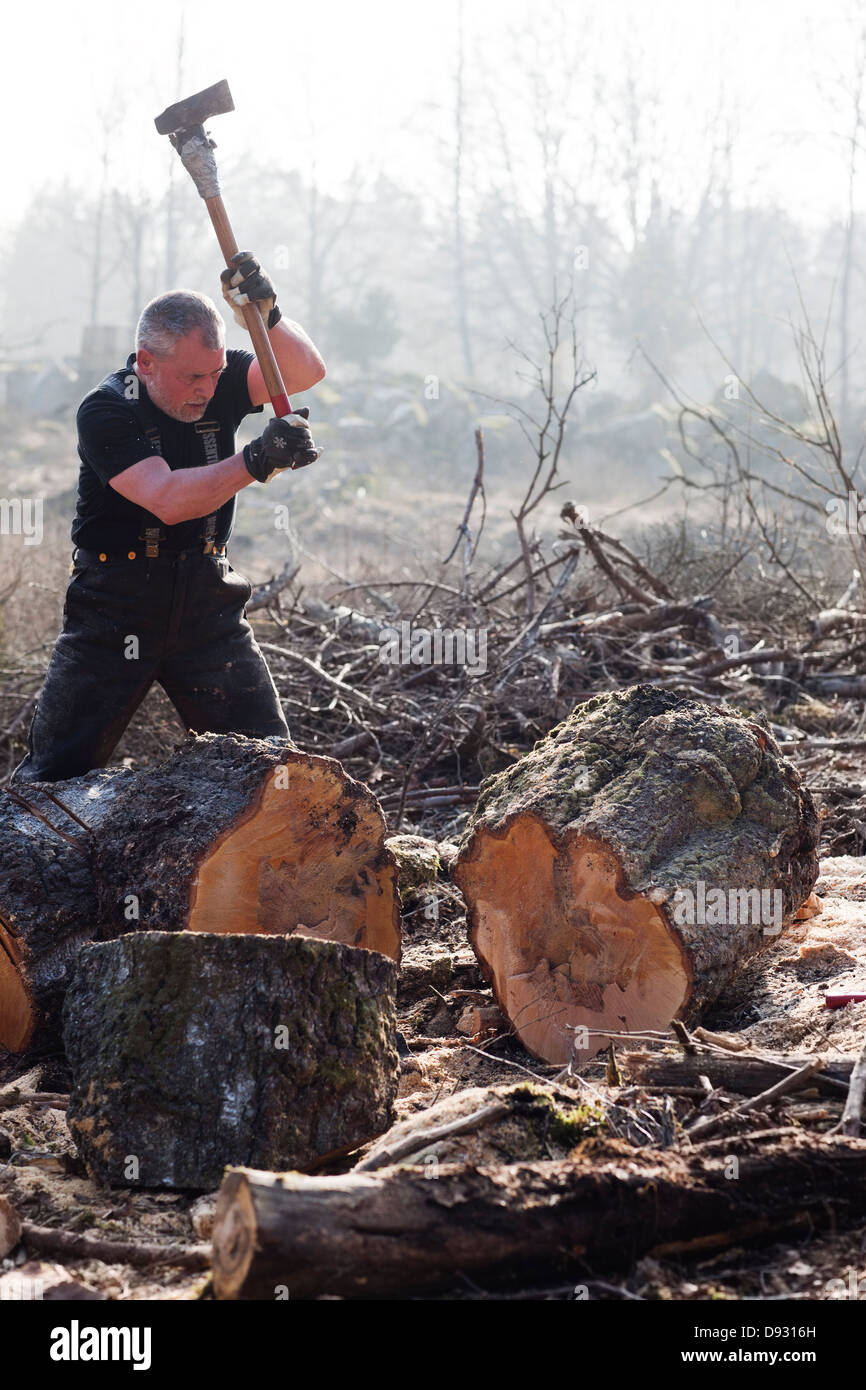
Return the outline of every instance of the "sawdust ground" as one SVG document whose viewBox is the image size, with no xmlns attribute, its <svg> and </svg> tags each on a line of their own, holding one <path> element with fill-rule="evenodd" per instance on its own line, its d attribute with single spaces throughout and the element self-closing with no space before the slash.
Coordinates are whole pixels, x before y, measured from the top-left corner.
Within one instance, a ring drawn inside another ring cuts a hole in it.
<svg viewBox="0 0 866 1390">
<path fill-rule="evenodd" d="M 703 1020 L 706 1028 L 738 1032 L 748 1044 L 767 1050 L 807 1054 L 856 1055 L 866 1035 L 866 1003 L 852 1003 L 841 1009 L 828 1009 L 823 1001 L 826 989 L 866 988 L 866 860 L 856 856 L 823 859 L 816 889 L 822 909 L 818 915 L 789 927 L 735 979 Z"/>
</svg>

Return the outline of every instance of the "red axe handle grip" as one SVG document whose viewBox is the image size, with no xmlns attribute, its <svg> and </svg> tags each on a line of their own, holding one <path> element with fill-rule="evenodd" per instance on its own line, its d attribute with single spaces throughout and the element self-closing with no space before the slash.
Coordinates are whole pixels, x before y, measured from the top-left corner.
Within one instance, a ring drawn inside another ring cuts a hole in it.
<svg viewBox="0 0 866 1390">
<path fill-rule="evenodd" d="M 276 416 L 282 417 L 292 413 L 292 407 L 283 382 L 279 366 L 274 355 L 262 315 L 253 302 L 242 307 L 242 313 L 250 333 L 255 353 L 267 387 Z M 204 199 L 227 266 L 231 267 L 231 259 L 239 251 L 221 195 Z"/>
</svg>

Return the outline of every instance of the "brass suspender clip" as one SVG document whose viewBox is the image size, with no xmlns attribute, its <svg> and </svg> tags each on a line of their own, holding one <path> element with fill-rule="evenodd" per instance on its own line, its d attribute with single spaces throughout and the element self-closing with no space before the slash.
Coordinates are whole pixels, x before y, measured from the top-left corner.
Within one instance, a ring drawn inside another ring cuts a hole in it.
<svg viewBox="0 0 866 1390">
<path fill-rule="evenodd" d="M 159 544 L 161 528 L 157 527 L 155 528 L 144 528 L 143 536 L 141 537 L 145 542 L 145 552 L 146 558 L 158 558 L 159 554 Z"/>
<path fill-rule="evenodd" d="M 203 554 L 213 554 L 216 548 L 215 542 L 217 517 L 216 514 L 212 514 L 205 519 L 202 535 L 203 537 Z"/>
</svg>

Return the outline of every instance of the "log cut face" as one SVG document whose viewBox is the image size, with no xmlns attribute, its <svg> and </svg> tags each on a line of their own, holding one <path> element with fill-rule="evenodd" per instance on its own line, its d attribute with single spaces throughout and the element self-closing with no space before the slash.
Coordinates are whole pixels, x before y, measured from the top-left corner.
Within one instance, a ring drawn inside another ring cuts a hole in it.
<svg viewBox="0 0 866 1390">
<path fill-rule="evenodd" d="M 744 962 L 773 940 L 811 891 L 817 877 L 818 818 L 810 795 L 766 728 L 757 722 L 645 684 L 592 699 L 579 707 L 516 765 L 486 780 L 462 841 L 454 878 L 466 898 L 472 944 L 500 1005 L 528 1050 L 551 1063 L 587 1059 L 610 1041 L 605 1032 L 667 1027 L 673 1018 L 691 1019 L 712 1002 Z M 585 1045 L 579 1029 L 592 1030 Z"/>
<path fill-rule="evenodd" d="M 231 933 L 299 934 L 371 949 L 397 959 L 400 953 L 400 923 L 395 858 L 385 845 L 386 827 L 378 802 L 366 786 L 348 776 L 335 759 L 303 753 L 281 740 L 209 734 L 189 736 L 173 759 L 135 776 L 102 824 L 95 850 L 101 934 L 108 937 L 130 929 L 128 901 L 137 903 L 134 928 Z"/>
<path fill-rule="evenodd" d="M 379 953 L 296 937 L 142 932 L 83 949 L 64 1004 L 64 1042 L 75 1080 L 67 1121 L 88 1171 L 95 1180 L 128 1186 L 214 1188 L 226 1164 L 251 1163 L 267 1169 L 304 1168 L 319 1157 L 349 1151 L 389 1128 L 399 1075 L 394 1001 L 398 966 Z"/>
<path fill-rule="evenodd" d="M 63 994 L 80 948 L 97 934 L 97 899 L 91 871 L 91 834 L 87 833 L 100 823 L 117 789 L 132 774 L 122 769 L 116 774 L 96 772 L 58 784 L 31 783 L 0 793 L 0 1047 L 12 1052 L 39 1051 L 57 1044 Z"/>
</svg>

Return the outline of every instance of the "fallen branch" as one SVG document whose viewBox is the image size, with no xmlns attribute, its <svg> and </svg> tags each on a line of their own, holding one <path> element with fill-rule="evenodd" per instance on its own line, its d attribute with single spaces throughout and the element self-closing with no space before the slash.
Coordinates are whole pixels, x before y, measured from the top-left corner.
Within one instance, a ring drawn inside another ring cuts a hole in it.
<svg viewBox="0 0 866 1390">
<path fill-rule="evenodd" d="M 95 1260 L 110 1264 L 125 1264 L 140 1268 L 162 1264 L 193 1270 L 205 1270 L 210 1266 L 210 1250 L 206 1245 L 160 1244 L 108 1240 L 25 1222 L 22 1226 L 21 1239 L 30 1251 L 59 1255 L 79 1260 Z"/>
<path fill-rule="evenodd" d="M 36 1106 L 48 1108 L 65 1109 L 69 1103 L 70 1095 L 63 1093 L 22 1092 L 14 1089 L 0 1093 L 0 1111 L 21 1106 Z"/>
<path fill-rule="evenodd" d="M 698 1085 L 698 1074 L 706 1074 L 714 1087 L 745 1095 L 758 1095 L 787 1075 L 793 1075 L 814 1059 L 802 1057 L 780 1059 L 749 1054 L 726 1055 L 721 1051 L 682 1057 L 671 1054 L 638 1052 L 619 1055 L 619 1065 L 631 1081 L 644 1082 L 655 1085 Z M 822 1061 L 821 1068 L 812 1078 L 813 1084 L 821 1091 L 847 1094 L 854 1061 L 849 1058 L 833 1058 Z"/>
<path fill-rule="evenodd" d="M 865 1040 L 851 1074 L 848 1095 L 840 1121 L 831 1133 L 837 1132 L 852 1137 L 858 1137 L 860 1133 L 861 1119 L 864 1097 L 866 1093 L 866 1042 Z"/>
<path fill-rule="evenodd" d="M 727 1121 L 737 1118 L 750 1111 L 771 1103 L 792 1091 L 801 1087 L 822 1066 L 822 1058 L 815 1058 L 771 1087 L 739 1105 L 721 1114 L 700 1119 L 686 1131 L 686 1137 L 693 1141 L 703 1135 L 708 1135 Z"/>
<path fill-rule="evenodd" d="M 512 1108 L 509 1103 L 496 1102 L 482 1107 L 471 1114 L 446 1123 L 413 1133 L 402 1140 L 355 1165 L 353 1172 L 370 1172 L 396 1163 L 411 1154 L 419 1152 L 431 1145 L 458 1134 L 473 1131 L 497 1120 L 510 1113 Z"/>
<path fill-rule="evenodd" d="M 247 613 L 268 607 L 277 595 L 290 585 L 300 570 L 300 563 L 291 558 L 279 573 L 263 584 L 254 588 L 251 596 L 246 605 Z"/>
</svg>

